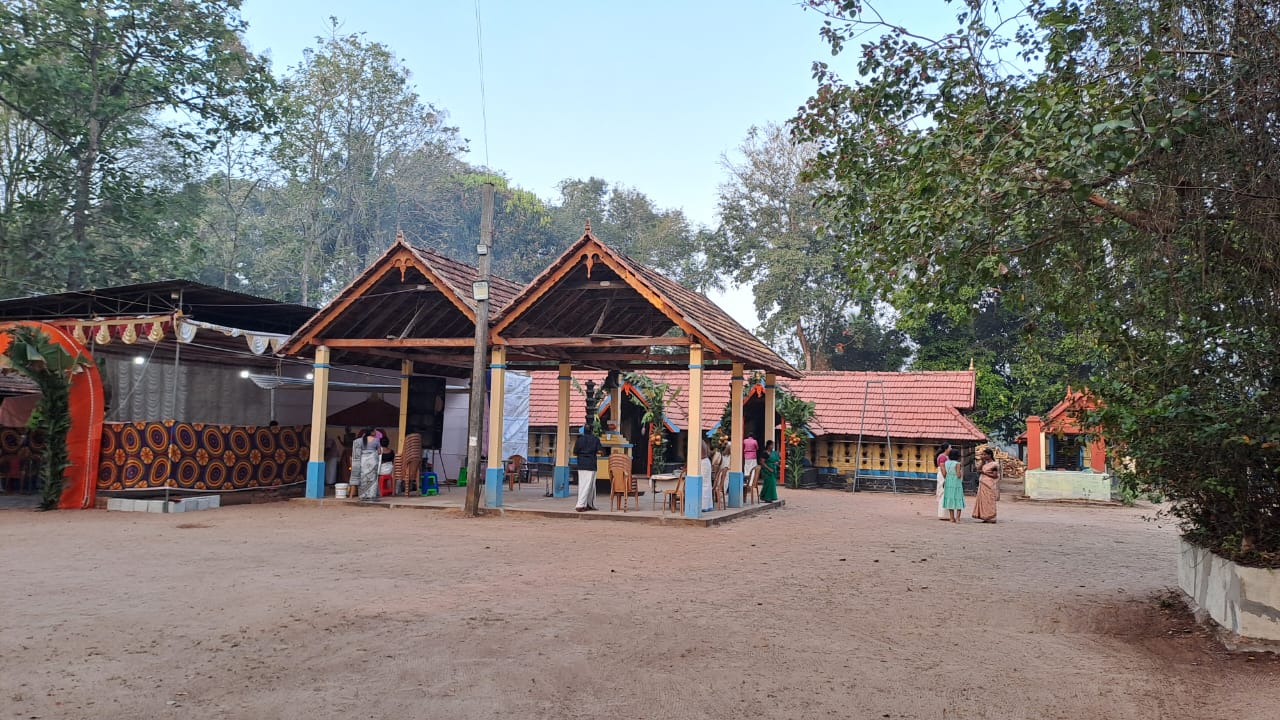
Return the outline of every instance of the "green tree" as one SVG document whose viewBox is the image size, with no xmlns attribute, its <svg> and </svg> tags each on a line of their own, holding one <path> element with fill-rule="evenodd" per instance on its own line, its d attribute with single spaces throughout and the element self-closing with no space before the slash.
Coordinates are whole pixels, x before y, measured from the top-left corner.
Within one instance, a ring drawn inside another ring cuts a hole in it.
<svg viewBox="0 0 1280 720">
<path fill-rule="evenodd" d="M 859 308 L 855 292 L 845 275 L 840 256 L 840 242 L 829 230 L 829 220 L 815 205 L 820 189 L 816 183 L 802 181 L 801 173 L 816 151 L 817 145 L 794 142 L 781 125 L 753 128 L 738 149 L 739 159 L 724 158 L 722 163 L 730 178 L 720 187 L 719 212 L 721 223 L 717 233 L 707 239 L 710 265 L 720 269 L 732 282 L 752 287 L 760 325 L 757 330 L 764 340 L 786 353 L 801 358 L 804 370 L 830 370 L 836 343 L 829 342 L 847 330 L 851 319 L 859 310 L 871 317 L 872 307 Z"/>
<path fill-rule="evenodd" d="M 31 157 L 23 164 L 26 180 L 52 189 L 39 195 L 35 222 L 43 227 L 45 251 L 63 271 L 57 284 L 69 287 L 114 280 L 120 257 L 102 259 L 126 239 L 148 245 L 167 196 L 175 192 L 136 164 L 157 151 L 156 142 L 183 161 L 211 147 L 221 132 L 252 132 L 272 123 L 275 114 L 268 101 L 275 84 L 264 63 L 245 49 L 240 38 L 245 25 L 238 15 L 239 0 L 203 0 L 179 3 L 154 0 L 15 0 L 0 4 L 0 103 L 23 121 L 41 129 L 41 157 Z M 61 228 L 48 226 L 55 210 L 67 219 Z"/>
<path fill-rule="evenodd" d="M 439 179 L 439 174 L 408 171 L 408 164 L 450 163 L 463 146 L 454 127 L 447 126 L 445 113 L 421 100 L 410 82 L 410 73 L 385 44 L 367 41 L 361 34 L 339 34 L 339 22 L 333 18 L 331 34 L 306 51 L 302 62 L 291 70 L 285 85 L 285 121 L 274 158 L 287 179 L 283 221 L 292 229 L 301 280 L 298 297 L 304 304 L 335 291 L 356 275 L 392 242 L 406 203 L 421 203 L 420 193 L 430 194 L 431 187 L 409 186 L 406 179 Z"/>
<path fill-rule="evenodd" d="M 1094 420 L 1133 463 L 1114 464 L 1127 482 L 1160 488 L 1194 540 L 1245 562 L 1280 566 L 1280 408 L 1274 347 L 1280 339 L 1280 261 L 1275 204 L 1280 195 L 1280 37 L 1280 6 L 1260 0 L 1220 3 L 1155 0 L 1032 1 L 1010 6 L 975 0 L 959 4 L 954 31 L 929 39 L 890 22 L 861 2 L 810 2 L 829 16 L 824 33 L 837 55 L 858 38 L 857 83 L 844 82 L 829 62 L 814 65 L 818 88 L 795 122 L 801 137 L 818 144 L 812 176 L 829 185 L 824 204 L 849 234 L 849 271 L 888 298 L 906 288 L 915 302 L 897 305 L 905 314 L 925 315 L 944 302 L 973 307 L 994 287 L 1017 313 L 1047 313 L 1097 346 L 1089 384 L 1106 405 Z"/>
<path fill-rule="evenodd" d="M 566 238 L 561 250 L 579 237 L 589 221 L 594 235 L 638 261 L 661 271 L 687 286 L 701 290 L 715 285 L 716 279 L 709 273 L 702 247 L 702 229 L 694 227 L 680 210 L 660 210 L 648 196 L 638 190 L 593 177 L 586 180 L 566 179 L 560 183 L 560 203 L 551 205 L 552 228 L 557 237 Z"/>
</svg>

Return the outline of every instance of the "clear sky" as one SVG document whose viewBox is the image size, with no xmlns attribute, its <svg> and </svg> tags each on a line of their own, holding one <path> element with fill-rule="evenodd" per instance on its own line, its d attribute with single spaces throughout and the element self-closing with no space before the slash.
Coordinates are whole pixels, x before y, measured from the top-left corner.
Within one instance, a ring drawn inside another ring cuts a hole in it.
<svg viewBox="0 0 1280 720">
<path fill-rule="evenodd" d="M 407 65 L 421 98 L 445 110 L 471 144 L 470 163 L 487 164 L 483 116 L 487 113 L 488 165 L 546 200 L 557 198 L 556 185 L 563 179 L 595 176 L 643 191 L 661 208 L 681 208 L 693 222 L 714 227 L 722 154 L 733 151 L 752 125 L 787 121 L 812 91 L 811 63 L 831 56 L 818 34 L 823 18 L 792 0 L 546 0 L 478 0 L 484 67 L 484 104 L 477 46 L 476 0 L 362 0 L 244 0 L 250 49 L 270 53 L 278 73 L 299 62 L 303 50 L 328 32 L 328 17 L 338 17 L 344 32 L 359 32 L 390 47 Z M 747 328 L 757 325 L 748 290 L 713 297 Z M 840 60 L 852 75 L 852 57 Z M 944 5 L 917 0 L 909 4 Z"/>
</svg>

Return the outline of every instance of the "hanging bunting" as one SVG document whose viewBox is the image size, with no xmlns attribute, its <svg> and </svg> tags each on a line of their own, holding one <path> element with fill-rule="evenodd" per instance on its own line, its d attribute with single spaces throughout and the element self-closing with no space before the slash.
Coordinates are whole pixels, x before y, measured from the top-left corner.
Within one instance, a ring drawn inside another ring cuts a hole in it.
<svg viewBox="0 0 1280 720">
<path fill-rule="evenodd" d="M 87 345 L 87 340 L 83 325 L 77 324 L 73 327 L 72 332 L 73 338 L 82 345 Z"/>
<path fill-rule="evenodd" d="M 94 337 L 94 343 L 101 345 L 108 345 L 111 340 L 111 336 L 108 325 L 104 324 L 99 326 Z"/>
<path fill-rule="evenodd" d="M 125 344 L 130 345 L 135 344 L 138 338 L 137 325 L 138 324 L 130 323 L 123 326 L 123 331 L 121 335 L 121 339 Z"/>
<path fill-rule="evenodd" d="M 164 324 L 158 321 L 151 324 L 150 328 L 147 334 L 147 339 L 152 342 L 159 342 L 165 339 L 164 328 Z"/>
<path fill-rule="evenodd" d="M 256 355 L 262 355 L 270 345 L 269 338 L 264 336 L 246 333 L 245 337 L 247 341 L 249 349 Z"/>
<path fill-rule="evenodd" d="M 181 318 L 176 318 L 176 335 L 181 342 L 189 344 L 194 340 L 198 327 L 193 323 L 187 321 Z"/>
</svg>

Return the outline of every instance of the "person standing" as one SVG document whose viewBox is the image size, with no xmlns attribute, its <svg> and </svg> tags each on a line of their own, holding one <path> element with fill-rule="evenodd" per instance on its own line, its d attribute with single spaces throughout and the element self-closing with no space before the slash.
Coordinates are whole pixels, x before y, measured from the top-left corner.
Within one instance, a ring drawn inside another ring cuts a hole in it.
<svg viewBox="0 0 1280 720">
<path fill-rule="evenodd" d="M 959 472 L 959 462 L 961 455 L 959 448 L 952 448 L 949 452 L 944 465 L 945 478 L 944 483 L 943 508 L 947 511 L 951 522 L 958 523 L 965 506 L 962 483 Z"/>
<path fill-rule="evenodd" d="M 781 459 L 779 454 L 774 448 L 774 441 L 768 439 L 765 443 L 760 463 L 761 469 L 759 477 L 761 482 L 760 502 L 777 502 L 777 482 Z"/>
<path fill-rule="evenodd" d="M 980 466 L 979 483 L 972 516 L 984 523 L 995 523 L 999 496 L 1000 464 L 996 461 L 993 450 L 987 447 L 980 455 Z"/>
<path fill-rule="evenodd" d="M 578 498 L 575 510 L 579 512 L 589 511 L 595 511 L 594 502 L 596 493 L 595 482 L 597 471 L 597 459 L 603 446 L 588 426 L 583 426 L 574 448 L 574 453 L 577 460 L 579 491 Z"/>
<path fill-rule="evenodd" d="M 943 508 L 943 498 L 945 482 L 945 464 L 948 459 L 948 454 L 951 448 L 950 443 L 943 443 L 936 459 L 937 477 L 935 492 L 937 503 L 937 519 L 946 521 L 950 519 L 949 513 Z"/>
<path fill-rule="evenodd" d="M 719 472 L 722 457 L 719 451 L 712 452 L 706 439 L 704 438 L 701 445 L 700 471 L 702 479 L 700 505 L 703 512 L 709 512 L 714 510 L 714 485 L 715 479 Z"/>
<path fill-rule="evenodd" d="M 326 474 L 326 486 L 332 486 L 336 484 L 339 473 L 339 467 L 345 450 L 341 438 L 335 435 L 331 435 L 326 437 L 324 455 Z"/>
<path fill-rule="evenodd" d="M 753 436 L 745 435 L 743 442 L 743 471 L 744 477 L 748 477 L 753 469 L 758 463 L 759 446 L 757 441 Z"/>
<path fill-rule="evenodd" d="M 355 440 L 352 450 L 352 469 L 351 484 L 359 487 L 359 498 L 367 500 L 373 500 L 378 498 L 378 473 L 381 457 L 381 447 L 372 428 L 366 428 Z"/>
</svg>

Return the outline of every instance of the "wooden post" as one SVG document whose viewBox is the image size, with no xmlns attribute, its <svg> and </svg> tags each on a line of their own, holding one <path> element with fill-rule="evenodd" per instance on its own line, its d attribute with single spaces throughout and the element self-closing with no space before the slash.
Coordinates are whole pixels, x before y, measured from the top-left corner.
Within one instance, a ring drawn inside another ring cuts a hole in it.
<svg viewBox="0 0 1280 720">
<path fill-rule="evenodd" d="M 557 435 L 555 451 L 555 464 L 553 472 L 553 496 L 559 498 L 570 497 L 570 470 L 569 465 L 570 439 L 570 387 L 572 364 L 560 362 L 558 376 L 558 402 Z"/>
<path fill-rule="evenodd" d="M 688 414 L 688 434 L 686 454 L 686 474 L 684 486 L 684 516 L 691 518 L 699 518 L 701 514 L 702 492 L 702 482 L 711 482 L 712 478 L 702 478 L 701 472 L 702 444 L 704 440 L 701 424 L 702 406 L 703 350 L 700 344 L 694 344 L 690 346 L 689 365 Z"/>
<path fill-rule="evenodd" d="M 742 395 L 744 380 L 744 363 L 734 363 L 732 367 L 730 402 L 731 413 L 730 454 L 727 494 L 727 505 L 731 508 L 742 508 L 743 496 L 744 463 L 743 452 L 744 431 L 743 422 L 743 400 Z"/>
<path fill-rule="evenodd" d="M 325 346 L 316 347 L 313 371 L 313 404 L 311 422 L 311 434 L 306 484 L 306 497 L 316 499 L 325 497 L 325 466 L 324 457 L 327 423 L 327 399 L 330 370 L 330 349 Z"/>
<path fill-rule="evenodd" d="M 490 277 L 495 185 L 485 182 L 482 186 L 482 205 L 478 268 L 478 278 L 473 287 L 473 297 L 475 309 L 474 346 L 469 406 L 467 467 L 469 483 L 464 508 L 464 515 L 473 517 L 479 514 L 479 487 L 481 467 L 481 435 L 483 431 L 485 377 L 485 367 L 489 334 L 489 310 L 487 296 L 487 285 Z M 480 295 L 482 282 L 484 291 L 483 300 Z"/>
</svg>

